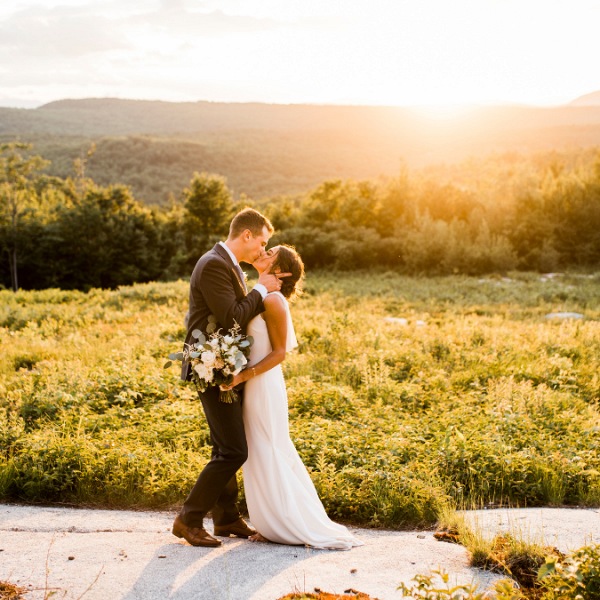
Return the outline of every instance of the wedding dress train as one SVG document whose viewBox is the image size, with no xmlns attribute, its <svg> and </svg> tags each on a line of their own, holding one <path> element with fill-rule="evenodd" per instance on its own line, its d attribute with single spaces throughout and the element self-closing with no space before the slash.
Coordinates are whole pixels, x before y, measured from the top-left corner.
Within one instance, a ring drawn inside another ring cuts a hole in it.
<svg viewBox="0 0 600 600">
<path fill-rule="evenodd" d="M 347 550 L 363 544 L 349 532 L 347 528 L 330 520 L 327 515 L 307 471 L 298 454 L 289 435 L 287 394 L 281 364 L 274 368 L 248 381 L 245 387 L 243 407 L 243 415 L 248 447 L 248 459 L 243 467 L 245 493 L 251 523 L 264 537 L 274 542 L 291 545 L 308 545 L 315 548 Z M 266 323 L 260 314 L 249 323 L 248 332 L 254 339 L 248 366 L 257 363 L 272 351 Z M 297 344 L 288 303 L 282 293 L 274 292 L 282 298 L 286 307 L 288 326 L 286 351 L 292 350 Z"/>
</svg>

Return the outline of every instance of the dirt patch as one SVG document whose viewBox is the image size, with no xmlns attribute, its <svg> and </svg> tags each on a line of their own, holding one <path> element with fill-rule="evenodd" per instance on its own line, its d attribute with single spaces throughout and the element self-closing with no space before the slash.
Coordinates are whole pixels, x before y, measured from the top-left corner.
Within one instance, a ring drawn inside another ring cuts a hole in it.
<svg viewBox="0 0 600 600">
<path fill-rule="evenodd" d="M 278 600 L 378 600 L 378 599 L 352 589 L 345 590 L 343 595 L 335 594 L 331 594 L 315 588 L 315 593 L 291 593 Z"/>
<path fill-rule="evenodd" d="M 23 598 L 23 594 L 26 590 L 15 585 L 5 582 L 0 582 L 0 600 L 19 600 Z"/>
<path fill-rule="evenodd" d="M 538 576 L 539 569 L 545 562 L 546 556 L 551 556 L 563 560 L 566 556 L 555 547 L 542 547 L 517 541 L 510 535 L 495 536 L 490 552 L 483 556 L 473 556 L 472 561 L 473 566 L 486 569 L 494 572 L 507 574 L 517 581 L 523 594 L 529 598 L 537 598 L 541 593 L 541 586 Z"/>
<path fill-rule="evenodd" d="M 433 534 L 434 538 L 438 541 L 441 541 L 450 543 L 461 544 L 459 532 L 457 528 L 452 528 L 445 531 L 438 532 Z"/>
</svg>

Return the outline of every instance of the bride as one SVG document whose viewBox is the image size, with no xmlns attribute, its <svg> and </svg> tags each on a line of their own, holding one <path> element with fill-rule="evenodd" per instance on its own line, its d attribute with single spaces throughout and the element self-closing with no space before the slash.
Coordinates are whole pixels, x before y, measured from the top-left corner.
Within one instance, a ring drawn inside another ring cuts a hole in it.
<svg viewBox="0 0 600 600">
<path fill-rule="evenodd" d="M 285 272 L 293 275 L 282 279 L 281 291 L 268 294 L 264 301 L 265 312 L 250 321 L 247 332 L 254 340 L 247 369 L 238 374 L 229 388 L 246 381 L 243 405 L 243 416 L 248 446 L 248 460 L 243 466 L 244 486 L 250 520 L 259 533 L 249 539 L 256 541 L 269 541 L 291 545 L 307 545 L 315 548 L 347 550 L 363 544 L 343 526 L 329 519 L 319 498 L 310 477 L 295 448 L 289 434 L 287 394 L 281 366 L 287 352 L 295 348 L 297 344 L 288 302 L 298 294 L 304 274 L 304 267 L 300 257 L 293 248 L 283 245 L 271 249 L 253 263 L 259 274 L 270 268 L 272 273 Z"/>
</svg>

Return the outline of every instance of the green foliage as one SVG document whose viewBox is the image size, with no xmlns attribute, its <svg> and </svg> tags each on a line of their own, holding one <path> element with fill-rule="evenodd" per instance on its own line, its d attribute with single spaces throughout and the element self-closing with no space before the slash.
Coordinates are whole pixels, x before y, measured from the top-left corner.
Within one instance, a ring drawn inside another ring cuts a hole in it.
<svg viewBox="0 0 600 600">
<path fill-rule="evenodd" d="M 35 201 L 37 197 L 37 191 L 33 185 L 36 173 L 50 164 L 39 156 L 28 156 L 27 152 L 31 149 L 31 145 L 17 142 L 12 142 L 0 145 L 0 250 L 7 253 L 12 290 L 16 291 L 20 288 L 19 279 L 18 258 L 21 251 L 24 222 L 27 216 L 31 216 L 35 210 Z"/>
<path fill-rule="evenodd" d="M 404 597 L 410 597 L 425 600 L 442 600 L 447 599 L 482 600 L 487 597 L 496 600 L 524 600 L 528 598 L 537 598 L 543 600 L 597 600 L 600 596 L 600 545 L 587 545 L 573 552 L 567 557 L 555 553 L 547 557 L 536 579 L 535 572 L 542 560 L 540 549 L 523 543 L 517 550 L 513 541 L 506 538 L 497 538 L 497 546 L 490 555 L 486 564 L 475 566 L 482 566 L 514 575 L 507 563 L 515 570 L 519 588 L 510 580 L 503 580 L 497 583 L 492 590 L 478 593 L 476 585 L 460 585 L 450 586 L 448 573 L 438 570 L 433 570 L 430 575 L 417 574 L 413 579 L 415 584 L 409 587 L 402 583 L 398 588 Z"/>
<path fill-rule="evenodd" d="M 600 183 L 597 151 L 579 150 L 524 156 L 491 156 L 452 167 L 410 172 L 403 167 L 398 176 L 375 181 L 329 180 L 301 196 L 266 198 L 254 204 L 268 215 L 278 229 L 270 244 L 287 243 L 296 246 L 308 269 L 333 267 L 340 270 L 384 268 L 415 275 L 506 273 L 513 270 L 553 271 L 567 269 L 582 272 L 594 268 L 600 259 Z M 20 190 L 18 216 L 0 226 L 0 244 L 11 253 L 9 261 L 0 261 L 0 285 L 14 287 L 14 272 L 22 273 L 20 284 L 27 289 L 51 287 L 88 289 L 187 277 L 200 255 L 227 235 L 229 222 L 236 209 L 250 202 L 244 195 L 237 204 L 223 177 L 196 172 L 178 202 L 172 195 L 166 206 L 152 208 L 135 201 L 130 189 L 122 185 L 100 186 L 87 177 L 97 157 L 77 159 L 75 179 L 33 178 L 25 191 Z M 0 170 L 0 181 L 10 170 L 7 162 Z"/>
<path fill-rule="evenodd" d="M 292 308 L 300 349 L 287 357 L 283 367 L 288 386 L 291 436 L 331 517 L 353 522 L 394 528 L 436 522 L 450 506 L 479 506 L 485 502 L 510 502 L 522 505 L 569 504 L 598 506 L 600 502 L 599 330 L 600 306 L 597 278 L 571 276 L 545 281 L 528 272 L 511 281 L 465 277 L 412 278 L 393 273 L 324 274 L 309 274 L 305 293 Z M 166 356 L 181 350 L 189 284 L 181 282 L 140 284 L 115 290 L 0 292 L 0 496 L 5 499 L 88 502 L 114 506 L 165 506 L 182 501 L 212 451 L 208 429 L 192 385 L 180 382 L 174 372 L 163 368 Z M 586 320 L 559 322 L 544 320 L 545 313 L 566 309 L 584 312 Z M 384 321 L 388 317 L 405 317 L 407 324 Z"/>
<path fill-rule="evenodd" d="M 213 246 L 217 242 L 227 237 L 230 222 L 234 215 L 232 195 L 227 186 L 224 178 L 206 173 L 195 173 L 189 187 L 184 190 L 183 194 L 185 211 L 183 221 L 183 229 L 185 236 L 185 247 L 191 263 L 187 267 L 192 269 L 198 258 Z"/>
<path fill-rule="evenodd" d="M 545 592 L 542 596 L 543 600 L 569 600 L 573 599 L 590 600 L 598 600 L 600 596 L 600 544 L 589 544 L 572 553 L 564 560 L 554 556 L 547 558 L 545 564 L 540 568 L 538 577 Z"/>
<path fill-rule="evenodd" d="M 496 584 L 492 593 L 486 591 L 478 592 L 478 586 L 473 584 L 451 586 L 449 582 L 450 578 L 448 574 L 442 570 L 432 570 L 430 575 L 417 574 L 412 580 L 416 583 L 409 587 L 402 583 L 397 589 L 401 591 L 403 597 L 409 597 L 420 600 L 485 600 L 489 598 L 496 600 L 522 600 L 523 596 L 509 580 L 504 580 Z"/>
</svg>

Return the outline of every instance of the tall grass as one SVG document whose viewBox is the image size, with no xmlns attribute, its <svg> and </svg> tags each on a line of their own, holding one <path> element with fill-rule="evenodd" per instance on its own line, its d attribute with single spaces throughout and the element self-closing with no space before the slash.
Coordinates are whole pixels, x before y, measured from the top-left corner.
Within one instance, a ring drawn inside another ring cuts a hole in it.
<svg viewBox="0 0 600 600">
<path fill-rule="evenodd" d="M 468 277 L 410 278 L 386 272 L 345 275 L 318 273 L 308 277 L 306 293 L 292 309 L 300 346 L 283 364 L 289 391 L 291 434 L 331 517 L 376 526 L 398 527 L 436 522 L 448 507 L 505 502 L 522 505 L 600 505 L 600 416 L 598 412 L 600 339 L 600 277 L 570 276 L 541 281 L 538 275 L 523 274 L 480 280 Z M 210 454 L 209 431 L 192 387 L 179 381 L 175 369 L 163 371 L 164 356 L 180 347 L 187 300 L 186 282 L 129 286 L 115 291 L 65 292 L 57 290 L 0 294 L 0 498 L 23 501 L 57 501 L 117 506 L 165 506 L 182 501 Z M 544 318 L 545 313 L 574 309 L 586 315 L 583 321 L 552 321 Z M 390 317 L 406 318 L 407 324 L 385 321 Z"/>
</svg>

